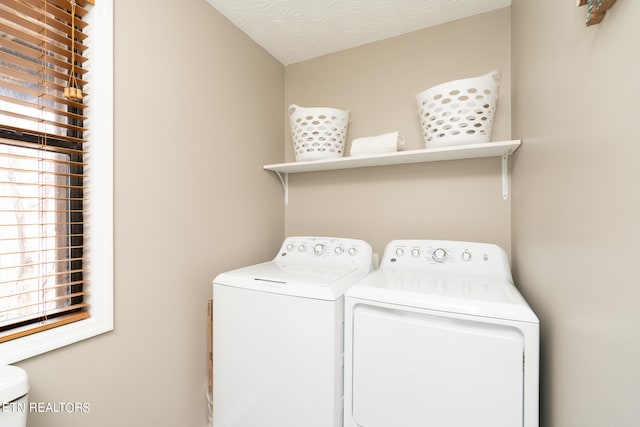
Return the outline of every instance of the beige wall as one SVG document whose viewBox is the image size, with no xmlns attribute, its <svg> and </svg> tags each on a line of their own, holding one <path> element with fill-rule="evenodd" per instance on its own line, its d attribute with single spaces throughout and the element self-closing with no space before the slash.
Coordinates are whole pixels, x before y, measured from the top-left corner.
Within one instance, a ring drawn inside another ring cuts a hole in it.
<svg viewBox="0 0 640 427">
<path fill-rule="evenodd" d="M 415 99 L 416 93 L 442 82 L 484 74 L 495 68 L 501 71 L 503 76 L 493 134 L 495 140 L 506 140 L 511 138 L 510 96 L 510 11 L 506 8 L 485 14 L 329 55 L 286 67 L 285 103 L 306 106 L 328 106 L 351 110 L 348 139 L 400 130 L 406 138 L 406 149 L 424 148 Z M 499 159 L 489 159 L 310 173 L 290 175 L 289 204 L 285 211 L 286 235 L 334 235 L 360 238 L 370 242 L 376 252 L 382 252 L 386 243 L 397 238 L 438 238 L 494 242 L 510 250 L 510 202 L 502 200 Z M 284 123 L 288 161 L 294 160 L 288 116 Z"/>
<path fill-rule="evenodd" d="M 640 325 L 638 265 L 640 231 L 639 158 L 640 111 L 638 101 L 640 90 L 640 24 L 640 2 L 631 0 L 617 1 L 599 26 L 585 28 L 586 7 L 577 8 L 574 1 L 538 0 L 514 0 L 512 8 L 513 135 L 525 140 L 513 161 L 513 270 L 521 288 L 542 321 L 542 427 L 630 427 L 640 425 L 640 368 Z"/>
<path fill-rule="evenodd" d="M 33 402 L 88 402 L 92 411 L 88 414 L 31 414 L 29 427 L 118 426 L 207 426 L 206 301 L 211 297 L 211 279 L 222 271 L 270 258 L 280 245 L 283 234 L 282 191 L 276 178 L 261 169 L 261 165 L 282 160 L 284 67 L 240 32 L 203 0 L 125 1 L 115 0 L 115 332 L 22 362 L 30 377 Z"/>
</svg>

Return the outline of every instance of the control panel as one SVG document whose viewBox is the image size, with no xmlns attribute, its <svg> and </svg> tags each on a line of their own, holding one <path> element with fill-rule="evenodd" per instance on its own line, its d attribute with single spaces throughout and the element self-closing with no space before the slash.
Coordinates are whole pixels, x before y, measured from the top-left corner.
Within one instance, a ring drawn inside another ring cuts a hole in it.
<svg viewBox="0 0 640 427">
<path fill-rule="evenodd" d="M 362 240 L 330 237 L 300 237 L 289 237 L 283 243 L 276 260 L 291 262 L 297 262 L 312 263 L 324 265 L 370 265 L 372 257 L 372 250 L 370 245 Z"/>
<path fill-rule="evenodd" d="M 380 268 L 422 270 L 452 274 L 470 274 L 484 276 L 504 276 L 511 277 L 508 258 L 504 250 L 497 245 L 491 244 L 470 242 L 435 240 L 394 240 L 386 246 Z"/>
</svg>

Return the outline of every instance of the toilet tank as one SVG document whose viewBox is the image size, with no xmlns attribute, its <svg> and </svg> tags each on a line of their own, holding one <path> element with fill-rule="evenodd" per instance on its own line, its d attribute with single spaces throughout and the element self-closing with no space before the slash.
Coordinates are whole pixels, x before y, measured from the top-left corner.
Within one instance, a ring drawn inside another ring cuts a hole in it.
<svg viewBox="0 0 640 427">
<path fill-rule="evenodd" d="M 0 426 L 5 427 L 25 427 L 28 410 L 28 399 L 27 394 L 29 390 L 28 379 L 25 371 L 19 367 L 13 366 L 0 366 Z"/>
</svg>

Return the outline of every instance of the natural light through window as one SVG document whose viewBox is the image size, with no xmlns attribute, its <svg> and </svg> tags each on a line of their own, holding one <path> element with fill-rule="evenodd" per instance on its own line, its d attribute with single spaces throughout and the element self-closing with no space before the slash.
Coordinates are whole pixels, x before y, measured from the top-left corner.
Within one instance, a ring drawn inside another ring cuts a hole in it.
<svg viewBox="0 0 640 427">
<path fill-rule="evenodd" d="M 67 0 L 21 0 L 0 3 L 0 364 L 11 364 L 113 330 L 113 1 Z M 66 93 L 72 82 L 75 89 L 73 97 Z"/>
<path fill-rule="evenodd" d="M 67 155 L 28 148 L 0 144 L 0 182 L 2 186 L 0 194 L 0 295 L 9 295 L 0 297 L 0 327 L 56 313 L 68 308 L 72 303 L 73 292 L 69 289 L 73 284 L 71 279 L 70 232 L 66 214 L 69 210 L 69 160 Z"/>
</svg>

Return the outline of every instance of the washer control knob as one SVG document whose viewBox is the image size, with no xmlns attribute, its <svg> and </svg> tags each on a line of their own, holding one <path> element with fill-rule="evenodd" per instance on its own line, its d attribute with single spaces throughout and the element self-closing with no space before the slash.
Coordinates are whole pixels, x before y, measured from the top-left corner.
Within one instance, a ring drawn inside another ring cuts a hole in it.
<svg viewBox="0 0 640 427">
<path fill-rule="evenodd" d="M 355 255 L 357 253 L 357 249 L 354 247 L 350 247 L 347 252 L 348 252 L 349 255 Z"/>
<path fill-rule="evenodd" d="M 295 247 L 295 245 L 291 243 L 290 242 L 287 246 L 287 251 L 292 251 Z"/>
<path fill-rule="evenodd" d="M 395 250 L 395 254 L 398 256 L 403 256 L 404 254 L 404 249 L 400 247 Z"/>
<path fill-rule="evenodd" d="M 433 260 L 440 263 L 444 262 L 446 259 L 447 253 L 445 249 L 441 248 L 436 248 L 438 249 L 435 249 L 432 255 Z"/>
<path fill-rule="evenodd" d="M 299 245 L 298 247 L 298 251 L 301 252 L 305 252 L 306 250 L 306 246 L 302 244 L 303 245 Z"/>
<path fill-rule="evenodd" d="M 411 250 L 411 253 L 413 257 L 419 257 L 420 255 L 420 249 L 416 248 L 415 248 Z"/>
<path fill-rule="evenodd" d="M 465 250 L 462 254 L 462 260 L 465 261 L 470 261 L 472 257 L 471 253 L 470 252 Z"/>
<path fill-rule="evenodd" d="M 336 255 L 340 255 L 344 253 L 344 248 L 340 246 L 337 246 L 334 251 Z"/>
<path fill-rule="evenodd" d="M 314 254 L 319 255 L 321 255 L 324 251 L 324 245 L 322 244 L 316 244 L 313 249 Z"/>
</svg>

